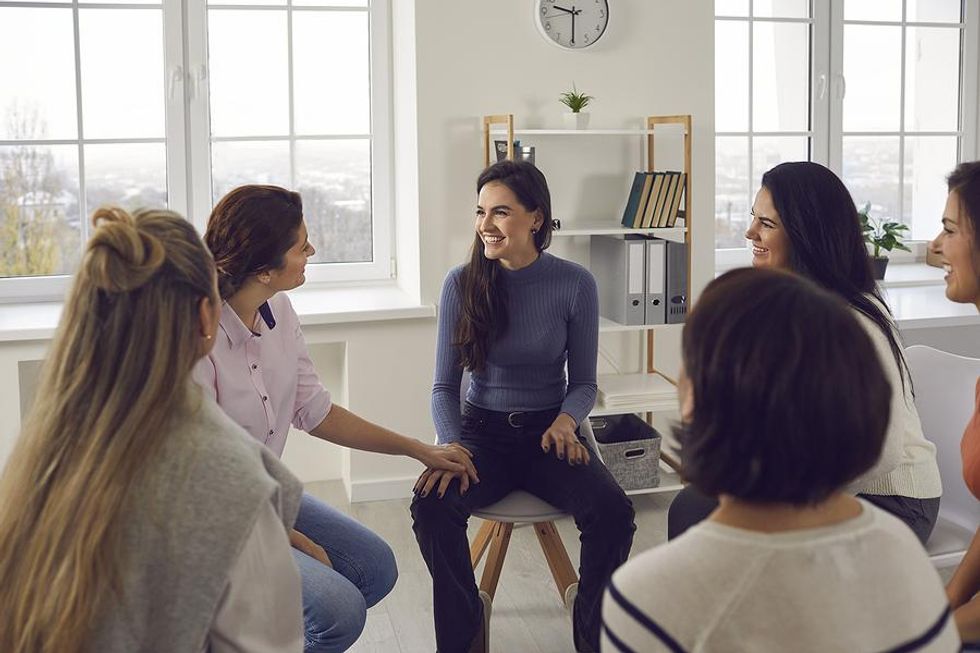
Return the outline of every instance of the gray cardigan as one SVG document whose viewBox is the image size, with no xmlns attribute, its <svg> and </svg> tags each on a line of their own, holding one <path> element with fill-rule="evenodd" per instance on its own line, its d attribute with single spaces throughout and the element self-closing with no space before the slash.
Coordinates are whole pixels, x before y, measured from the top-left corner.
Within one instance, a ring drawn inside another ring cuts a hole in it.
<svg viewBox="0 0 980 653">
<path fill-rule="evenodd" d="M 272 453 L 226 416 L 211 399 L 202 397 L 200 408 L 185 418 L 176 418 L 162 450 L 123 509 L 124 527 L 121 550 L 121 593 L 106 587 L 105 603 L 86 650 L 103 653 L 199 651 L 203 647 L 232 565 L 241 551 L 265 501 L 271 501 L 286 528 L 291 527 L 297 514 L 302 490 L 300 483 Z"/>
</svg>

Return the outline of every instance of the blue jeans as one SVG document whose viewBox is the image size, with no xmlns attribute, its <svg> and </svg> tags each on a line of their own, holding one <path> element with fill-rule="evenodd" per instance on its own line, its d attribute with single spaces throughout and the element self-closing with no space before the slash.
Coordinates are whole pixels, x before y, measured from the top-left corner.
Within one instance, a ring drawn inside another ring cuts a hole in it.
<svg viewBox="0 0 980 653">
<path fill-rule="evenodd" d="M 353 519 L 304 492 L 294 528 L 322 547 L 331 559 L 333 569 L 294 548 L 292 552 L 301 576 L 305 634 L 304 653 L 340 653 L 348 649 L 359 637 L 364 627 L 367 608 L 373 606 L 390 592 L 397 578 L 397 569 L 393 552 L 381 538 Z"/>
</svg>

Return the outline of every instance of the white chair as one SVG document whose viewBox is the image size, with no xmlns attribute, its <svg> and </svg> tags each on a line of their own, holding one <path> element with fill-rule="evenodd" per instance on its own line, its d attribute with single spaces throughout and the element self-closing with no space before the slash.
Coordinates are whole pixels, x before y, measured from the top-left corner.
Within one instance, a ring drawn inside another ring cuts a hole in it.
<svg viewBox="0 0 980 653">
<path fill-rule="evenodd" d="M 479 586 L 493 598 L 499 579 L 511 535 L 515 524 L 524 523 L 532 524 L 560 596 L 563 601 L 568 587 L 579 579 L 553 522 L 568 514 L 530 493 L 522 490 L 515 490 L 499 501 L 471 513 L 485 521 L 471 544 L 471 559 L 474 570 L 489 548 L 487 559 Z M 588 417 L 580 424 L 580 433 L 597 455 L 599 450 Z"/>
<path fill-rule="evenodd" d="M 914 384 L 915 402 L 925 436 L 936 445 L 938 462 L 943 488 L 940 511 L 936 526 L 925 546 L 935 566 L 941 568 L 958 565 L 980 524 L 980 503 L 971 493 L 963 480 L 960 441 L 974 410 L 976 381 L 980 375 L 980 360 L 952 354 L 921 345 L 909 346 L 905 351 Z"/>
</svg>

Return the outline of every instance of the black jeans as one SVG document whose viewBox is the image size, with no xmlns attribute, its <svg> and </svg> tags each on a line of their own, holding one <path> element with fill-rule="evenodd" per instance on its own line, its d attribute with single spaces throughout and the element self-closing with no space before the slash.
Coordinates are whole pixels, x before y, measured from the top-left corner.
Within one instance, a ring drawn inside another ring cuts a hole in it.
<svg viewBox="0 0 980 653">
<path fill-rule="evenodd" d="M 552 452 L 544 453 L 540 446 L 541 437 L 560 411 L 556 410 L 517 414 L 508 421 L 508 413 L 489 411 L 467 405 L 463 412 L 461 444 L 471 451 L 481 483 L 472 485 L 464 496 L 455 480 L 441 500 L 434 490 L 426 498 L 416 495 L 411 506 L 416 539 L 433 580 L 433 600 L 437 650 L 443 653 L 466 652 L 478 631 L 483 614 L 470 557 L 466 530 L 471 511 L 493 504 L 515 489 L 524 489 L 572 515 L 581 534 L 580 582 L 573 617 L 573 635 L 577 651 L 599 651 L 602 594 L 614 570 L 627 560 L 635 528 L 632 504 L 591 448 L 589 465 L 571 466 Z"/>
<path fill-rule="evenodd" d="M 899 496 L 858 494 L 859 497 L 890 513 L 908 525 L 919 540 L 925 544 L 937 520 L 940 498 L 920 499 Z M 687 486 L 676 495 L 669 508 L 668 515 L 668 540 L 676 538 L 689 528 L 707 517 L 718 505 L 718 500 L 703 494 L 691 486 Z"/>
</svg>

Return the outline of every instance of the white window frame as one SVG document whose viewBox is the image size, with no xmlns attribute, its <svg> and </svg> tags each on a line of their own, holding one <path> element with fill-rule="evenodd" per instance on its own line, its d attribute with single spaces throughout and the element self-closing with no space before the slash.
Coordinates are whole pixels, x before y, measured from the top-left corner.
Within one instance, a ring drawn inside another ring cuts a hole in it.
<svg viewBox="0 0 980 653">
<path fill-rule="evenodd" d="M 188 217 L 202 235 L 212 207 L 207 42 L 207 0 L 163 0 L 158 4 L 51 2 L 36 2 L 32 0 L 0 0 L 0 6 L 73 9 L 75 41 L 75 69 L 78 134 L 74 140 L 0 141 L 0 145 L 77 145 L 79 149 L 79 199 L 82 248 L 89 235 L 84 178 L 84 145 L 123 143 L 165 143 L 166 150 L 168 208 Z M 165 138 L 85 139 L 83 129 L 79 21 L 79 9 L 162 9 L 163 18 Z M 369 134 L 345 135 L 336 138 L 370 138 L 371 174 L 372 262 L 312 264 L 307 267 L 307 286 L 394 279 L 393 153 L 391 79 L 391 28 L 389 0 L 368 0 L 368 8 L 302 7 L 302 11 L 367 11 L 369 20 L 371 111 Z M 43 301 L 62 300 L 74 276 L 70 275 L 0 278 L 0 303 Z M 292 0 L 285 5 L 221 5 L 221 9 L 286 10 L 290 64 L 289 97 L 291 174 L 295 173 L 295 141 L 332 138 L 297 136 L 293 133 L 292 78 Z M 257 141 L 264 137 L 216 138 L 220 141 Z M 284 140 L 282 135 L 264 139 Z"/>
<path fill-rule="evenodd" d="M 842 175 L 843 117 L 843 99 L 847 88 L 843 73 L 843 45 L 844 35 L 843 0 L 811 0 L 810 106 L 811 110 L 810 148 L 811 160 L 827 166 L 838 175 Z M 937 132 L 906 130 L 903 119 L 897 132 L 847 132 L 846 135 L 898 136 L 900 140 L 899 172 L 904 174 L 904 135 L 958 136 L 958 162 L 975 160 L 980 149 L 980 130 L 978 126 L 978 93 L 980 86 L 980 3 L 967 0 L 963 2 L 963 18 L 961 23 L 938 23 L 906 21 L 907 0 L 902 1 L 902 21 L 847 21 L 847 24 L 891 25 L 909 27 L 960 27 L 962 31 L 959 111 L 960 130 Z M 749 0 L 749 17 L 716 16 L 715 20 L 749 22 L 749 130 L 742 132 L 716 132 L 716 136 L 749 136 L 749 170 L 752 170 L 751 136 L 776 135 L 751 131 L 753 31 L 753 22 L 803 22 L 803 19 L 766 18 L 753 16 L 754 0 Z M 748 248 L 715 248 L 716 267 L 723 269 L 748 264 L 752 257 Z M 913 259 L 924 256 L 926 241 L 910 241 L 912 254 L 894 252 L 892 259 Z M 905 97 L 905 30 L 902 29 L 902 39 L 900 111 L 904 117 Z M 899 214 L 903 214 L 904 193 L 900 193 Z M 805 135 L 805 132 L 786 132 L 778 135 Z M 750 184 L 758 184 L 758 180 L 750 180 Z"/>
</svg>

